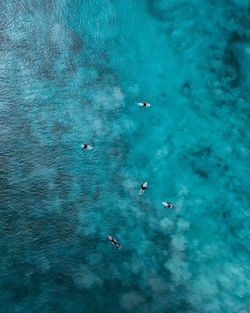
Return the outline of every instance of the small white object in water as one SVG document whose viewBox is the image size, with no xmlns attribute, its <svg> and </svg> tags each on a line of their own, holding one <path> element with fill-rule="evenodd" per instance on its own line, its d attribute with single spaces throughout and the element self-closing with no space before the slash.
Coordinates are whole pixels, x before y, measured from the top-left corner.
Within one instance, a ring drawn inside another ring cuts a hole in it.
<svg viewBox="0 0 250 313">
<path fill-rule="evenodd" d="M 82 144 L 81 147 L 82 150 L 93 150 L 93 147 L 87 144 Z"/>
<path fill-rule="evenodd" d="M 139 195 L 142 195 L 144 192 L 148 187 L 148 183 L 146 182 L 144 182 L 141 186 L 139 193 Z"/>
<path fill-rule="evenodd" d="M 144 101 L 145 102 L 136 103 L 139 105 L 137 106 L 144 107 L 150 107 L 151 105 L 151 104 Z"/>
<path fill-rule="evenodd" d="M 115 247 L 116 245 L 116 248 L 121 249 L 121 246 L 116 239 L 109 235 L 108 238 Z"/>
<path fill-rule="evenodd" d="M 173 204 L 169 202 L 162 202 L 163 206 L 166 208 L 173 208 Z"/>
</svg>

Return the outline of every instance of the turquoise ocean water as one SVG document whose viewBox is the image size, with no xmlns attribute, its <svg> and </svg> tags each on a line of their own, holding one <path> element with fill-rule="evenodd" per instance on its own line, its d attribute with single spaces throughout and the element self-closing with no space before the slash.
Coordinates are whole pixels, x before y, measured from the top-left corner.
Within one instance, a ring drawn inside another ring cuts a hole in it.
<svg viewBox="0 0 250 313">
<path fill-rule="evenodd" d="M 0 122 L 0 186 L 1 190 L 0 213 L 0 313 L 69 313 L 250 313 L 250 308 L 250 200 L 250 129 L 249 87 L 250 83 L 250 3 L 246 0 L 83 0 L 25 0 L 15 1 L 7 0 L 0 3 Z M 115 249 L 106 238 L 111 233 L 123 246 L 121 250 Z M 141 198 L 138 194 L 139 185 L 148 180 L 149 188 Z M 152 108 L 142 110 L 135 103 L 142 100 L 150 101 Z M 173 201 L 176 210 L 163 209 L 161 201 Z M 82 153 L 80 147 L 83 142 L 91 144 L 96 149 Z"/>
</svg>

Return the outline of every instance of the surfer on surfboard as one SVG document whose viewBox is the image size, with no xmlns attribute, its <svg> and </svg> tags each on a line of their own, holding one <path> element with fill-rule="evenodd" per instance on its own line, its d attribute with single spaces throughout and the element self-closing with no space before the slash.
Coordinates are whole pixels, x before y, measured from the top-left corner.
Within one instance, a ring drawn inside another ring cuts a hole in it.
<svg viewBox="0 0 250 313">
<path fill-rule="evenodd" d="M 87 144 L 82 144 L 81 147 L 82 150 L 93 150 L 93 147 Z"/>
<path fill-rule="evenodd" d="M 148 187 L 148 183 L 146 182 L 144 182 L 141 186 L 140 188 L 139 195 L 142 195 L 144 192 Z"/>
<path fill-rule="evenodd" d="M 141 107 L 150 107 L 151 105 L 151 104 L 145 101 L 143 102 L 136 103 Z"/>
<path fill-rule="evenodd" d="M 173 204 L 170 202 L 162 202 L 163 206 L 166 208 L 173 208 Z"/>
<path fill-rule="evenodd" d="M 109 235 L 108 238 L 111 242 L 117 249 L 121 249 L 121 246 L 116 239 Z"/>
</svg>

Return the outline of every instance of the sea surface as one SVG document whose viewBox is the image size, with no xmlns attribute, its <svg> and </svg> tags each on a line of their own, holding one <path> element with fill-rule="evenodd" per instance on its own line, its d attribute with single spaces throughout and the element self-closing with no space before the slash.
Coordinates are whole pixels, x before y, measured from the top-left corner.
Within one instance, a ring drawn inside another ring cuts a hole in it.
<svg viewBox="0 0 250 313">
<path fill-rule="evenodd" d="M 250 313 L 250 124 L 250 2 L 245 0 L 1 0 L 0 5 L 0 265 L 0 313 Z M 114 237 L 123 245 L 121 250 L 116 249 L 107 239 L 108 234 Z M 141 197 L 137 194 L 143 181 L 148 181 L 149 187 Z M 140 108 L 135 103 L 146 100 L 153 105 L 149 108 Z M 81 151 L 82 142 L 94 146 L 94 151 Z M 171 210 L 163 207 L 161 201 L 172 201 L 175 207 Z"/>
</svg>

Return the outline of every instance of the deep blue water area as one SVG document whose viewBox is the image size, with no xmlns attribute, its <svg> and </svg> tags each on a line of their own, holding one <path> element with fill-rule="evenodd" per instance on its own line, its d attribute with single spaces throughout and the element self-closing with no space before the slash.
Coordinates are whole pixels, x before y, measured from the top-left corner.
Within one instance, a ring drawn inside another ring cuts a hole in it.
<svg viewBox="0 0 250 313">
<path fill-rule="evenodd" d="M 127 313 L 250 313 L 250 128 L 250 74 L 250 2 L 246 0 L 24 0 L 0 1 L 0 258 L 0 313 Z M 123 245 L 121 250 L 116 249 L 107 239 L 108 234 L 113 236 Z M 150 186 L 142 196 L 138 195 L 140 186 L 146 180 Z M 141 108 L 135 103 L 146 100 L 153 105 L 149 108 Z M 81 151 L 81 144 L 86 142 L 95 148 L 91 151 Z M 165 209 L 161 201 L 171 201 L 175 206 L 173 210 Z"/>
</svg>

